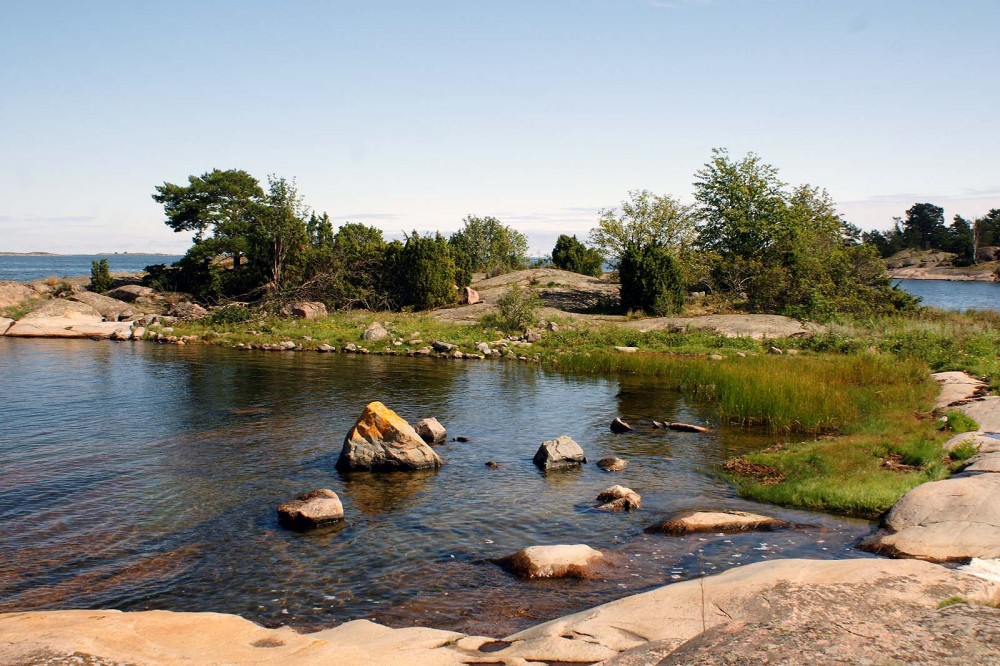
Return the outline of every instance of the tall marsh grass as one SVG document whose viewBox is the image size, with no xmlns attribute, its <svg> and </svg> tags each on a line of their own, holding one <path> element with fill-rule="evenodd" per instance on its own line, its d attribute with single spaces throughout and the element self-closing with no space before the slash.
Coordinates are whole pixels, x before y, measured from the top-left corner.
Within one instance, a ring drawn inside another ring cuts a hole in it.
<svg viewBox="0 0 1000 666">
<path fill-rule="evenodd" d="M 591 372 L 647 375 L 665 379 L 670 387 L 716 402 L 720 419 L 729 424 L 763 427 L 773 432 L 815 434 L 836 432 L 849 433 L 868 428 L 885 414 L 887 405 L 903 405 L 913 409 L 923 408 L 933 395 L 934 385 L 927 377 L 925 364 L 914 360 L 903 361 L 878 355 L 860 354 L 812 356 L 768 356 L 731 357 L 722 361 L 658 354 L 591 353 L 559 356 L 548 363 L 563 372 Z"/>
</svg>

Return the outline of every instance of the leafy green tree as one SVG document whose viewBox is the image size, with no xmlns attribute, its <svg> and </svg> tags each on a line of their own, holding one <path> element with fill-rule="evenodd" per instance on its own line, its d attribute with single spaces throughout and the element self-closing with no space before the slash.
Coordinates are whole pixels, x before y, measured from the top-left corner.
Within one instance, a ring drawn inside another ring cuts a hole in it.
<svg viewBox="0 0 1000 666">
<path fill-rule="evenodd" d="M 348 309 L 361 308 L 371 310 L 381 310 L 393 308 L 397 300 L 393 294 L 394 286 L 393 273 L 396 260 L 389 257 L 387 244 L 380 229 L 358 223 L 347 223 L 339 228 L 333 238 L 332 255 L 330 261 L 318 279 L 323 300 L 329 305 L 338 309 Z"/>
<path fill-rule="evenodd" d="M 629 198 L 621 202 L 620 207 L 601 210 L 597 227 L 590 231 L 590 243 L 616 268 L 628 250 L 655 244 L 678 257 L 692 246 L 696 236 L 696 219 L 690 206 L 683 205 L 676 199 L 668 195 L 655 195 L 647 190 L 629 191 Z"/>
<path fill-rule="evenodd" d="M 111 289 L 113 282 L 109 268 L 108 259 L 92 260 L 91 280 L 87 288 L 91 291 L 101 293 L 105 292 Z"/>
<path fill-rule="evenodd" d="M 510 283 L 497 301 L 497 311 L 495 315 L 485 318 L 483 322 L 494 326 L 508 333 L 519 331 L 523 331 L 535 321 L 535 315 L 542 302 L 537 293 L 529 287 L 522 287 L 516 283 Z"/>
<path fill-rule="evenodd" d="M 560 235 L 552 252 L 552 264 L 557 268 L 582 274 L 598 277 L 603 274 L 603 257 L 598 250 L 586 247 L 575 236 Z"/>
<path fill-rule="evenodd" d="M 627 311 L 640 310 L 650 314 L 662 316 L 678 313 L 683 309 L 684 297 L 682 272 L 676 258 L 670 251 L 658 244 L 648 244 L 644 246 L 633 245 L 626 250 L 620 261 L 618 269 L 621 283 L 620 291 L 622 308 Z"/>
<path fill-rule="evenodd" d="M 454 302 L 456 298 L 455 281 L 456 269 L 449 244 L 441 234 L 421 236 L 416 231 L 407 236 L 404 244 L 393 252 L 394 275 L 397 281 L 397 290 L 401 305 L 423 310 Z"/>
<path fill-rule="evenodd" d="M 730 158 L 726 149 L 713 149 L 711 159 L 696 173 L 695 196 L 701 221 L 700 244 L 705 249 L 719 254 L 724 258 L 738 256 L 748 260 L 761 260 L 778 238 L 781 225 L 785 217 L 786 198 L 785 185 L 778 177 L 778 169 L 763 162 L 757 154 L 749 153 L 739 161 Z"/>
<path fill-rule="evenodd" d="M 232 256 L 234 269 L 239 270 L 242 256 L 247 252 L 247 237 L 259 214 L 264 200 L 264 193 L 258 181 L 245 171 L 215 169 L 200 176 L 189 176 L 187 187 L 167 182 L 154 188 L 153 199 L 164 206 L 167 224 L 176 232 L 194 232 L 194 243 L 201 243 L 208 233 L 215 239 L 214 248 Z"/>
<path fill-rule="evenodd" d="M 272 293 L 280 291 L 296 278 L 302 276 L 294 274 L 296 269 L 301 269 L 308 238 L 306 223 L 307 208 L 293 181 L 269 175 L 269 187 L 265 203 L 250 230 L 250 245 L 252 260 L 263 278 L 263 283 Z"/>
<path fill-rule="evenodd" d="M 501 223 L 497 218 L 468 215 L 463 221 L 463 228 L 452 235 L 448 242 L 451 247 L 453 257 L 460 274 L 460 286 L 468 284 L 473 272 L 485 272 L 491 276 L 524 268 L 527 264 L 528 241 L 525 235 Z"/>
</svg>

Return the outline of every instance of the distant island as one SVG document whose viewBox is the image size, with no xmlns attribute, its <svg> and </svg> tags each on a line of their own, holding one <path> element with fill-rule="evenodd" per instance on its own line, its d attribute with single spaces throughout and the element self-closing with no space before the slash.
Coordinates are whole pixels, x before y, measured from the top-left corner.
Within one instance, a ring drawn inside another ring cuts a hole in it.
<svg viewBox="0 0 1000 666">
<path fill-rule="evenodd" d="M 143 252 L 108 252 L 86 253 L 78 253 L 68 254 L 36 251 L 38 252 L 0 252 L 0 256 L 114 256 L 118 255 L 147 256 L 179 256 L 179 255 L 167 253 Z"/>
</svg>

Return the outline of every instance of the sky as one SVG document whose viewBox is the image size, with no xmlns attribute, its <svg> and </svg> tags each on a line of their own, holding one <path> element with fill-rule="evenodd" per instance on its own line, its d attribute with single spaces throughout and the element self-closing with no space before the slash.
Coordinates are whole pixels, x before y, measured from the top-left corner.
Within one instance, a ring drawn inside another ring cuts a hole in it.
<svg viewBox="0 0 1000 666">
<path fill-rule="evenodd" d="M 243 168 L 265 182 L 268 173 L 295 179 L 308 205 L 334 219 L 375 225 L 396 239 L 405 231 L 456 231 L 466 215 L 493 215 L 527 235 L 533 255 L 549 253 L 559 233 L 586 236 L 602 208 L 614 206 L 636 188 L 692 200 L 694 174 L 720 146 L 737 158 L 751 150 L 779 169 L 783 181 L 826 187 L 846 219 L 866 229 L 886 228 L 914 202 L 933 202 L 952 215 L 974 217 L 1000 205 L 999 44 L 1000 1 L 844 0 L 826 2 L 796 0 L 262 1 L 0 1 L 0 251 L 182 253 L 191 239 L 166 227 L 162 208 L 151 199 L 154 186 L 215 169 Z"/>
</svg>

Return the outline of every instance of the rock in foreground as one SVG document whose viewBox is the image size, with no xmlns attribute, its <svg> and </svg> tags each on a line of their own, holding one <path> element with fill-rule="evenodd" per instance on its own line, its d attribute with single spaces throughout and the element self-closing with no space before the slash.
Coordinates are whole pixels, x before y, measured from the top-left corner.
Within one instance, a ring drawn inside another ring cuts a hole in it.
<svg viewBox="0 0 1000 666">
<path fill-rule="evenodd" d="M 671 515 L 663 521 L 647 529 L 648 532 L 657 532 L 676 535 L 705 532 L 714 532 L 733 533 L 747 531 L 767 531 L 791 526 L 786 521 L 747 512 L 734 510 L 716 511 L 685 510 Z"/>
<path fill-rule="evenodd" d="M 429 417 L 417 422 L 414 426 L 414 429 L 424 442 L 431 444 L 442 444 L 446 441 L 447 435 L 447 431 L 441 423 L 434 417 Z"/>
<path fill-rule="evenodd" d="M 343 471 L 362 471 L 412 470 L 441 467 L 441 459 L 407 422 L 381 402 L 373 402 L 368 404 L 345 440 L 336 468 Z"/>
<path fill-rule="evenodd" d="M 340 498 L 330 489 L 316 489 L 300 495 L 294 500 L 280 505 L 277 510 L 279 521 L 287 526 L 299 529 L 309 529 L 344 518 L 344 510 Z"/>
<path fill-rule="evenodd" d="M 595 565 L 603 560 L 603 553 L 583 544 L 569 545 L 535 546 L 523 549 L 496 562 L 504 568 L 520 578 L 532 579 L 537 578 L 556 578 L 563 577 L 586 578 L 593 575 Z"/>
<path fill-rule="evenodd" d="M 564 435 L 552 440 L 543 442 L 533 458 L 533 463 L 544 471 L 573 466 L 588 462 L 581 447 L 569 436 Z"/>
<path fill-rule="evenodd" d="M 985 473 L 958 477 L 922 484 L 912 489 L 897 502 L 885 517 L 881 531 L 861 544 L 862 548 L 881 554 L 897 557 L 909 557 L 933 561 L 965 561 L 971 558 L 1000 558 L 1000 474 Z"/>
</svg>

